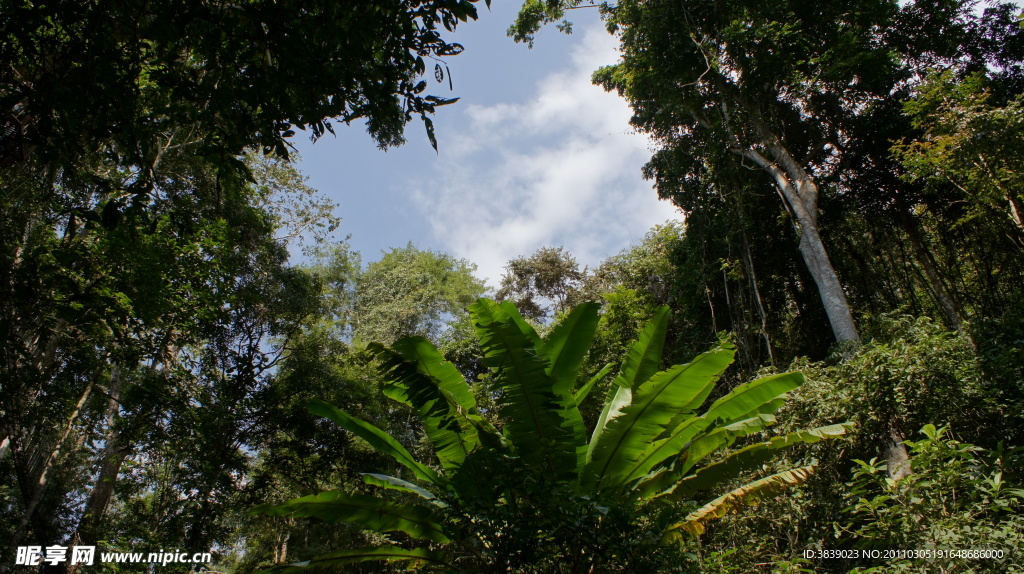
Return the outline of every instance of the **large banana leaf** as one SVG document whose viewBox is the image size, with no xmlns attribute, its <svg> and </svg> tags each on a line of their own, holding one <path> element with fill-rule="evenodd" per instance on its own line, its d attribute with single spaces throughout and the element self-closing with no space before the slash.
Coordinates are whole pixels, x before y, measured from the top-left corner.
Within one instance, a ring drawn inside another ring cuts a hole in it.
<svg viewBox="0 0 1024 574">
<path fill-rule="evenodd" d="M 515 324 L 527 339 L 531 348 L 538 349 L 544 344 L 536 331 L 522 316 L 514 304 L 510 301 L 505 301 L 498 303 L 485 299 L 481 299 L 475 304 L 485 304 L 490 305 L 496 318 L 511 321 Z M 470 308 L 471 314 L 473 306 L 471 304 Z"/>
<path fill-rule="evenodd" d="M 575 393 L 573 397 L 577 407 L 585 400 L 596 383 L 605 378 L 615 364 L 613 363 L 608 363 L 584 385 L 577 391 Z"/>
<path fill-rule="evenodd" d="M 407 549 L 395 546 L 380 546 L 380 547 L 344 550 L 321 555 L 311 560 L 292 564 L 280 565 L 260 571 L 258 574 L 301 574 L 310 570 L 330 569 L 337 570 L 339 566 L 345 566 L 363 562 L 372 561 L 398 562 L 405 561 L 410 562 L 409 569 L 416 569 L 427 564 L 433 564 L 443 566 L 450 566 L 445 562 L 442 554 L 423 548 Z"/>
<path fill-rule="evenodd" d="M 370 423 L 354 418 L 336 407 L 318 399 L 312 399 L 309 403 L 309 412 L 328 418 L 344 429 L 363 439 L 379 452 L 391 456 L 398 462 L 412 471 L 417 478 L 427 481 L 442 487 L 446 483 L 435 471 L 416 461 L 412 455 L 399 443 L 392 437 Z"/>
<path fill-rule="evenodd" d="M 599 319 L 599 304 L 590 302 L 578 305 L 561 321 L 555 326 L 542 342 L 539 354 L 547 358 L 549 362 L 548 372 L 554 380 L 553 389 L 556 394 L 567 396 L 571 395 L 580 368 L 594 339 Z"/>
<path fill-rule="evenodd" d="M 689 449 L 707 447 L 714 444 L 724 449 L 738 438 L 763 430 L 776 420 L 770 415 L 761 415 L 720 428 L 716 428 L 708 435 L 703 434 L 715 423 L 702 416 L 690 418 L 679 425 L 668 438 L 654 441 L 639 460 L 633 471 L 625 478 L 625 482 L 633 483 L 637 494 L 644 499 L 650 498 L 667 489 L 672 488 L 683 474 L 681 468 Z M 709 435 L 718 441 L 712 442 L 707 440 Z M 682 451 L 682 460 L 672 460 L 674 456 L 679 458 Z"/>
<path fill-rule="evenodd" d="M 329 491 L 300 498 L 278 505 L 267 505 L 254 508 L 251 512 L 276 516 L 313 517 L 329 522 L 352 522 L 364 528 L 380 532 L 401 531 L 415 538 L 442 543 L 450 541 L 449 537 L 433 519 L 431 512 L 427 507 L 390 503 L 368 495 L 346 493 L 339 491 Z"/>
<path fill-rule="evenodd" d="M 553 477 L 576 477 L 578 461 L 576 421 L 567 412 L 567 405 L 572 404 L 572 395 L 565 396 L 555 393 L 553 387 L 554 379 L 549 375 L 550 363 L 547 358 L 538 354 L 535 344 L 540 342 L 534 333 L 524 332 L 520 324 L 522 320 L 514 306 L 500 306 L 483 299 L 469 307 L 484 353 L 484 360 L 493 370 L 492 383 L 501 393 L 501 405 L 499 413 L 505 423 L 504 432 L 522 458 L 540 466 Z"/>
<path fill-rule="evenodd" d="M 681 522 L 670 526 L 663 535 L 662 542 L 667 543 L 680 540 L 684 532 L 697 537 L 705 531 L 705 523 L 713 519 L 721 517 L 741 505 L 755 504 L 761 500 L 776 496 L 789 488 L 803 483 L 813 474 L 814 466 L 806 466 L 774 474 L 742 486 L 712 501 L 690 514 Z"/>
<path fill-rule="evenodd" d="M 656 313 L 645 327 L 634 344 L 628 350 L 619 374 L 616 379 L 616 384 L 626 388 L 634 389 L 655 374 L 660 367 L 670 311 L 668 307 L 664 306 Z"/>
<path fill-rule="evenodd" d="M 431 492 L 417 485 L 390 475 L 375 473 L 361 473 L 364 482 L 371 485 L 418 495 L 436 506 L 443 508 L 448 506 Z"/>
<path fill-rule="evenodd" d="M 651 454 L 657 452 L 659 456 L 673 454 L 652 449 L 652 443 L 666 432 L 670 423 L 681 413 L 692 412 L 706 400 L 719 376 L 732 363 L 735 348 L 721 347 L 698 356 L 691 363 L 676 366 L 656 374 L 634 387 L 630 404 L 622 409 L 618 416 L 608 420 L 585 473 L 592 477 L 595 489 L 622 487 L 630 478 L 644 474 L 661 460 Z"/>
<path fill-rule="evenodd" d="M 626 478 L 631 481 L 641 480 L 636 485 L 637 494 L 645 500 L 670 490 L 698 463 L 710 454 L 731 446 L 738 438 L 763 430 L 773 419 L 766 417 L 780 408 L 784 402 L 782 395 L 803 383 L 803 377 L 798 373 L 788 373 L 762 378 L 737 387 L 713 404 L 705 414 L 690 420 L 678 427 L 667 440 L 655 440 L 651 445 L 652 457 L 667 461 L 667 457 L 678 456 L 671 464 L 650 465 L 651 471 L 646 477 L 636 473 Z"/>
<path fill-rule="evenodd" d="M 781 407 L 784 402 L 782 395 L 800 386 L 803 382 L 803 375 L 799 373 L 785 373 L 759 379 L 737 387 L 731 392 L 714 403 L 702 417 L 714 424 L 711 432 L 697 439 L 686 449 L 684 461 L 678 470 L 678 478 L 682 478 L 687 472 L 708 455 L 731 445 L 737 438 L 764 429 L 749 427 L 745 434 L 737 429 L 722 429 L 737 422 L 759 418 L 763 414 L 771 414 Z"/>
<path fill-rule="evenodd" d="M 454 365 L 446 361 L 429 340 L 422 337 L 407 337 L 396 342 L 391 350 L 375 343 L 369 347 L 381 361 L 391 385 L 385 388 L 385 395 L 413 407 L 422 422 L 427 435 L 443 468 L 450 471 L 457 468 L 480 443 L 478 431 L 468 417 L 476 416 L 475 409 L 476 403 L 468 385 Z"/>
<path fill-rule="evenodd" d="M 552 392 L 561 402 L 561 409 L 567 425 L 571 430 L 576 454 L 576 461 L 570 469 L 565 469 L 565 475 L 574 478 L 585 462 L 587 446 L 586 441 L 586 429 L 573 392 L 580 368 L 594 339 L 599 319 L 598 313 L 599 305 L 595 303 L 584 303 L 574 308 L 544 339 L 538 353 L 548 360 L 548 375 L 551 379 Z"/>
<path fill-rule="evenodd" d="M 643 455 L 651 462 L 641 460 L 642 464 L 637 464 L 633 473 L 625 478 L 625 482 L 634 482 L 634 494 L 643 499 L 650 498 L 655 494 L 666 489 L 678 479 L 666 477 L 673 469 L 673 464 L 666 465 L 665 461 L 678 456 L 693 439 L 704 431 L 711 423 L 702 417 L 692 417 L 680 423 L 666 438 L 654 440 Z M 648 475 L 641 474 L 647 469 Z"/>
<path fill-rule="evenodd" d="M 649 322 L 629 349 L 605 402 L 601 415 L 593 431 L 589 442 L 586 459 L 588 468 L 583 470 L 582 483 L 586 486 L 592 486 L 601 477 L 592 469 L 601 464 L 594 462 L 596 456 L 604 463 L 604 453 L 596 453 L 598 446 L 608 444 L 601 440 L 610 420 L 614 420 L 631 401 L 634 387 L 645 381 L 658 371 L 665 339 L 669 314 L 669 307 L 662 307 Z"/>
<path fill-rule="evenodd" d="M 704 416 L 711 420 L 718 420 L 724 425 L 747 419 L 762 413 L 772 413 L 782 406 L 785 399 L 781 395 L 799 387 L 804 381 L 803 374 L 791 372 L 761 378 L 738 386 L 725 396 L 714 402 Z"/>
<path fill-rule="evenodd" d="M 854 427 L 853 423 L 843 423 L 789 433 L 785 435 L 773 437 L 767 441 L 749 445 L 732 453 L 724 459 L 704 467 L 677 483 L 675 487 L 665 494 L 668 499 L 688 498 L 700 491 L 712 489 L 738 476 L 743 472 L 759 467 L 772 459 L 777 451 L 800 444 L 810 444 L 842 436 Z"/>
<path fill-rule="evenodd" d="M 759 415 L 724 426 L 712 426 L 704 433 L 688 445 L 680 462 L 676 465 L 680 476 L 684 476 L 698 463 L 711 454 L 730 448 L 739 439 L 763 431 L 776 422 L 775 417 L 769 414 L 759 414 Z M 715 420 L 704 417 L 708 421 L 714 424 Z"/>
</svg>

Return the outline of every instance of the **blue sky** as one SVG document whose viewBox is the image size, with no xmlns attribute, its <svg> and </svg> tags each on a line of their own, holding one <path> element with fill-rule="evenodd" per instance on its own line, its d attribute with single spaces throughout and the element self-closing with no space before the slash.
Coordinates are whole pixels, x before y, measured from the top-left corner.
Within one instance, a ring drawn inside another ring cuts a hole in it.
<svg viewBox="0 0 1024 574">
<path fill-rule="evenodd" d="M 466 52 L 448 59 L 455 91 L 450 92 L 447 83 L 431 85 L 427 92 L 446 97 L 462 97 L 458 103 L 439 109 L 434 119 L 440 152 L 434 153 L 418 120 L 407 127 L 407 145 L 382 152 L 360 126 L 336 127 L 337 137 L 328 136 L 313 144 L 300 136 L 295 142 L 302 157 L 299 169 L 310 178 L 308 183 L 338 203 L 343 235 L 351 234 L 351 246 L 363 254 L 364 261 L 377 259 L 382 250 L 411 242 L 420 248 L 444 251 L 476 263 L 479 275 L 495 287 L 507 260 L 546 246 L 565 246 L 583 264 L 592 265 L 638 241 L 651 226 L 679 216 L 670 203 L 659 201 L 650 183 L 641 178 L 640 169 L 650 156 L 648 139 L 630 131 L 630 110 L 623 100 L 589 83 L 594 69 L 616 61 L 615 40 L 601 27 L 596 10 L 578 10 L 574 15 L 575 33 L 568 37 L 551 28 L 541 32 L 533 50 L 506 37 L 505 31 L 514 18 L 518 3 L 498 0 L 489 12 L 481 5 L 480 20 L 463 25 L 453 39 L 466 47 Z"/>
</svg>

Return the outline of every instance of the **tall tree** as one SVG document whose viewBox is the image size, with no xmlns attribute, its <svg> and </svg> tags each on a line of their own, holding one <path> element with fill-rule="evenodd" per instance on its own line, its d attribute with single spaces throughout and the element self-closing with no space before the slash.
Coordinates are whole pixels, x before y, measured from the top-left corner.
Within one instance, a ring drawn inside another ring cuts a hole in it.
<svg viewBox="0 0 1024 574">
<path fill-rule="evenodd" d="M 158 461 L 174 432 L 165 425 L 194 416 L 196 425 L 180 425 L 182 429 L 200 428 L 203 420 L 236 426 L 201 435 L 233 441 L 245 426 L 233 417 L 205 418 L 196 414 L 202 404 L 214 413 L 214 402 L 245 419 L 243 403 L 265 382 L 265 372 L 273 366 L 274 337 L 286 337 L 291 323 L 312 309 L 309 278 L 286 267 L 287 251 L 275 235 L 278 219 L 258 206 L 265 198 L 254 184 L 227 192 L 220 205 L 207 201 L 215 178 L 202 160 L 172 152 L 158 170 L 150 225 L 115 224 L 101 210 L 82 210 L 69 218 L 47 201 L 53 183 L 28 170 L 10 170 L 4 174 L 17 194 L 0 199 L 0 209 L 11 226 L 3 228 L 3 295 L 0 299 L 2 397 L 0 470 L 18 490 L 3 492 L 7 512 L 0 529 L 13 546 L 26 537 L 52 544 L 76 533 L 86 539 L 101 531 L 103 520 L 126 462 L 136 462 L 144 451 Z M 276 187 L 280 182 L 263 181 L 263 187 Z M 305 227 L 300 214 L 293 226 Z"/>
<path fill-rule="evenodd" d="M 856 342 L 860 339 L 851 310 L 849 286 L 843 283 L 833 254 L 836 244 L 850 243 L 851 237 L 835 237 L 844 214 L 829 214 L 828 205 L 843 205 L 849 198 L 874 197 L 903 214 L 894 223 L 906 231 L 927 281 L 952 325 L 960 323 L 956 305 L 932 267 L 907 190 L 900 189 L 899 168 L 889 158 L 889 140 L 902 134 L 885 124 L 929 68 L 939 65 L 1012 72 L 1019 40 L 1007 5 L 989 9 L 981 19 L 971 13 L 973 2 L 927 1 L 898 4 L 894 1 L 811 3 L 797 0 L 770 4 L 745 1 L 627 1 L 600 4 L 609 28 L 621 41 L 623 62 L 597 71 L 595 82 L 626 97 L 634 108 L 633 124 L 653 137 L 659 146 L 644 173 L 656 182 L 659 192 L 692 215 L 717 201 L 754 204 L 743 197 L 766 185 L 774 189 L 799 239 L 798 250 L 817 291 L 837 342 Z M 528 43 L 542 24 L 563 19 L 567 10 L 584 6 L 580 0 L 528 0 L 509 34 Z M 881 186 L 871 171 L 887 170 L 890 182 Z M 894 126 L 909 130 L 896 112 Z"/>
<path fill-rule="evenodd" d="M 484 283 L 473 275 L 477 267 L 467 260 L 459 259 L 445 253 L 419 249 L 410 244 L 403 248 L 394 248 L 384 253 L 380 260 L 369 264 L 358 277 L 355 283 L 355 301 L 351 317 L 354 336 L 362 342 L 381 341 L 390 343 L 404 336 L 420 335 L 437 341 L 448 322 L 465 314 L 465 309 L 486 291 Z"/>
<path fill-rule="evenodd" d="M 588 272 L 586 268 L 581 270 L 575 258 L 563 248 L 542 247 L 529 256 L 521 256 L 509 261 L 506 265 L 496 297 L 498 301 L 510 300 L 517 306 L 525 317 L 535 320 L 548 319 L 588 299 L 587 292 L 592 290 L 588 282 Z M 589 299 L 593 299 L 596 293 L 591 292 Z"/>
<path fill-rule="evenodd" d="M 443 58 L 463 51 L 461 46 L 443 40 L 442 30 L 452 31 L 458 24 L 477 17 L 476 0 L 388 1 L 368 3 L 342 3 L 318 0 L 299 5 L 265 0 L 240 3 L 222 0 L 191 2 L 129 0 L 112 4 L 65 0 L 42 3 L 5 3 L 0 28 L 0 112 L 18 122 L 20 145 L 64 169 L 79 164 L 88 151 L 100 149 L 141 170 L 134 189 L 140 191 L 150 186 L 149 170 L 166 149 L 198 141 L 198 154 L 228 163 L 245 149 L 257 147 L 287 155 L 287 139 L 297 129 L 311 129 L 315 138 L 332 131 L 331 119 L 346 123 L 365 117 L 369 131 L 383 148 L 403 142 L 403 126 L 415 115 L 422 116 L 433 141 L 428 113 L 452 100 L 423 94 L 427 84 L 419 79 L 430 65 L 439 79 L 444 76 Z"/>
<path fill-rule="evenodd" d="M 639 2 L 626 0 L 608 9 L 608 26 L 620 37 L 624 61 L 596 72 L 595 82 L 626 97 L 634 108 L 633 124 L 652 135 L 660 146 L 644 173 L 656 181 L 661 195 L 670 197 L 690 191 L 717 172 L 735 170 L 739 164 L 764 171 L 775 187 L 799 237 L 799 250 L 814 280 L 837 342 L 856 342 L 860 339 L 844 289 L 826 250 L 819 222 L 819 199 L 822 177 L 830 174 L 842 154 L 843 122 L 858 113 L 859 108 L 876 96 L 875 80 L 890 73 L 894 63 L 888 49 L 875 43 L 877 26 L 884 26 L 895 13 L 895 3 L 882 0 L 849 6 L 845 2 L 818 4 L 797 1 L 767 4 L 755 2 Z M 530 28 L 524 28 L 518 37 L 528 37 Z"/>
</svg>

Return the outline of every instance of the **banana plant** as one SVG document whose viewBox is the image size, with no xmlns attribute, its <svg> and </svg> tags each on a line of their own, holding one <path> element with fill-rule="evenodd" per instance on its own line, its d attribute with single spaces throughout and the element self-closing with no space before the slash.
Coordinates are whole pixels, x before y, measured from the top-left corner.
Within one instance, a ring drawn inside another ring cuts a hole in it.
<svg viewBox="0 0 1024 574">
<path fill-rule="evenodd" d="M 402 477 L 368 472 L 363 479 L 370 485 L 404 492 L 413 503 L 396 503 L 377 497 L 332 491 L 260 508 L 253 512 L 349 522 L 380 533 L 401 533 L 423 545 L 407 548 L 393 544 L 372 548 L 337 552 L 278 569 L 293 570 L 370 560 L 403 561 L 410 567 L 451 567 L 465 551 L 444 553 L 449 544 L 458 543 L 473 510 L 513 504 L 517 495 L 507 482 L 486 479 L 511 470 L 555 492 L 638 507 L 706 498 L 748 471 L 760 468 L 782 449 L 842 436 L 852 425 L 845 423 L 774 436 L 753 443 L 748 438 L 768 430 L 788 394 L 804 381 L 800 373 L 788 373 L 761 378 L 739 386 L 705 407 L 717 381 L 733 360 L 736 348 L 724 343 L 682 365 L 659 370 L 669 315 L 668 307 L 657 312 L 624 356 L 596 424 L 588 435 L 579 407 L 594 386 L 612 370 L 610 364 L 589 380 L 581 381 L 580 370 L 598 328 L 599 306 L 593 303 L 580 304 L 542 338 L 511 304 L 481 299 L 469 308 L 490 374 L 485 389 L 498 407 L 495 413 L 481 413 L 468 383 L 426 338 L 408 337 L 389 347 L 371 344 L 387 382 L 384 394 L 416 411 L 437 460 L 419 462 L 399 442 L 376 427 L 322 401 L 311 401 L 310 410 L 335 422 L 399 464 Z M 767 476 L 730 491 L 671 524 L 660 533 L 664 545 L 703 532 L 705 523 L 744 503 L 775 495 L 806 480 L 814 470 L 810 465 Z M 748 439 L 740 449 L 731 448 L 740 439 Z"/>
</svg>

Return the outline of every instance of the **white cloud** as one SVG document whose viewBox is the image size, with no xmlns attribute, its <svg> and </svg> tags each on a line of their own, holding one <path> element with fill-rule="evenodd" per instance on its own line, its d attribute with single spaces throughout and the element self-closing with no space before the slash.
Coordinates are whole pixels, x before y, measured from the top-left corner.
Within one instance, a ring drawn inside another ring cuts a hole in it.
<svg viewBox="0 0 1024 574">
<path fill-rule="evenodd" d="M 435 239 L 430 242 L 478 264 L 480 275 L 496 286 L 505 263 L 511 258 L 529 254 L 542 246 L 565 246 L 583 264 L 594 265 L 639 239 L 651 226 L 677 216 L 674 206 L 658 200 L 652 186 L 641 178 L 640 169 L 650 156 L 646 137 L 632 133 L 628 123 L 631 113 L 624 100 L 591 84 L 590 74 L 601 65 L 611 63 L 617 58 L 615 40 L 598 25 L 588 29 L 573 52 L 569 66 L 542 79 L 526 101 L 464 108 L 466 128 L 446 143 L 429 188 L 419 183 L 415 202 L 430 223 Z"/>
</svg>

